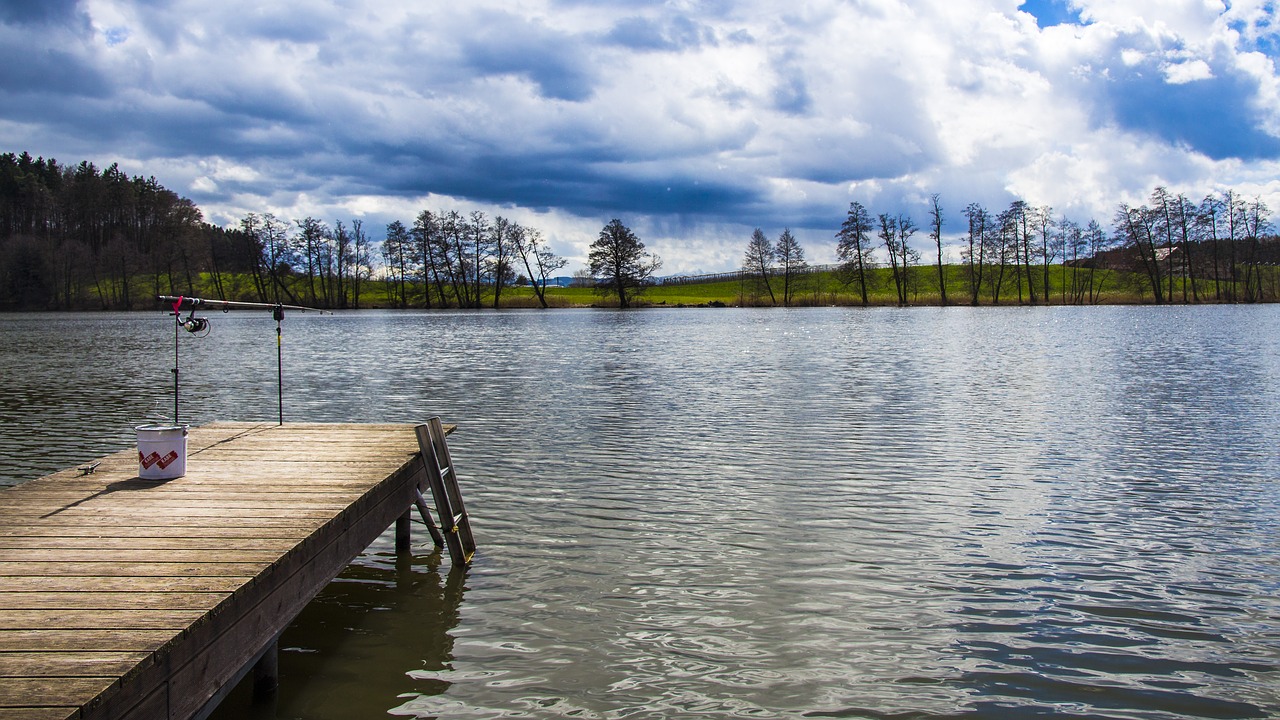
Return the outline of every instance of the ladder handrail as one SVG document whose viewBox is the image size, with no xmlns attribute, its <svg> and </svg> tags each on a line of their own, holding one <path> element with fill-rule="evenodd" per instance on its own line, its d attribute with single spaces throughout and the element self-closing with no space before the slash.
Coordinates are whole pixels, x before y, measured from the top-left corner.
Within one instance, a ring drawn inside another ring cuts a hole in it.
<svg viewBox="0 0 1280 720">
<path fill-rule="evenodd" d="M 456 568 L 470 564 L 476 547 L 447 443 L 445 430 L 439 417 L 432 417 L 424 424 L 418 425 L 415 429 L 420 449 L 444 538 L 449 549 L 451 560 Z"/>
</svg>

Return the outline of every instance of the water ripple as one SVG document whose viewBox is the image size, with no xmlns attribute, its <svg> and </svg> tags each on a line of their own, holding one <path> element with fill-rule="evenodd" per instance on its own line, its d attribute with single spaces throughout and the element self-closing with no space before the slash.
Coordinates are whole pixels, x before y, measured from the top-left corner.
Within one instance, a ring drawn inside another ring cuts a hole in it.
<svg viewBox="0 0 1280 720">
<path fill-rule="evenodd" d="M 462 426 L 451 442 L 482 549 L 465 580 L 441 575 L 439 555 L 397 563 L 386 536 L 321 596 L 292 628 L 295 695 L 282 698 L 280 713 L 306 717 L 595 718 L 1021 718 L 1239 718 L 1280 716 L 1280 354 L 1276 353 L 1280 307 L 707 311 L 709 312 L 354 313 L 286 320 L 286 411 L 292 419 L 324 421 L 413 421 L 434 413 Z M 87 318 L 1 315 L 0 476 L 11 482 L 129 445 L 132 424 L 166 403 L 172 347 L 164 317 L 106 314 Z M 274 418 L 274 333 L 269 321 L 236 315 L 216 319 L 211 337 L 184 345 L 184 400 L 192 421 Z M 91 365 L 84 363 L 85 347 L 113 348 Z"/>
</svg>

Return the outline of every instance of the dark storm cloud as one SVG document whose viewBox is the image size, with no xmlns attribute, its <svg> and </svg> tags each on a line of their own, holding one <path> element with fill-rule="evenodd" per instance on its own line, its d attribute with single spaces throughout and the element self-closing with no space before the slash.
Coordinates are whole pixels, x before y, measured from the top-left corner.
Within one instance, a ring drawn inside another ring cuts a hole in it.
<svg viewBox="0 0 1280 720">
<path fill-rule="evenodd" d="M 536 84 L 542 96 L 558 100 L 581 101 L 590 97 L 593 91 L 592 64 L 583 47 L 583 40 L 573 35 L 550 29 L 541 24 L 502 14 L 490 13 L 477 18 L 475 31 L 461 43 L 465 66 L 484 74 L 518 76 Z"/>
<path fill-rule="evenodd" d="M 557 154 L 462 154 L 438 147 L 417 147 L 406 153 L 407 148 L 375 148 L 355 166 L 348 182 L 356 182 L 367 172 L 378 171 L 381 187 L 409 197 L 435 193 L 501 205 L 514 205 L 540 211 L 561 207 L 581 216 L 625 212 L 645 214 L 714 215 L 746 211 L 761 199 L 755 178 L 739 178 L 733 181 L 704 177 L 696 173 L 678 171 L 649 175 L 633 171 L 621 172 L 611 163 L 595 163 L 585 157 Z"/>
<path fill-rule="evenodd" d="M 78 11 L 79 0 L 0 0 L 0 23 L 26 25 L 43 25 L 76 21 L 82 25 L 84 19 Z"/>
<path fill-rule="evenodd" d="M 13 103 L 34 102 L 18 100 L 21 95 L 67 95 L 100 97 L 107 94 L 112 83 L 107 76 L 80 56 L 56 48 L 30 47 L 6 42 L 0 45 L 0 91 Z M 12 110 L 24 112 L 21 108 L 10 105 Z M 39 108 L 26 108 L 33 111 Z"/>
<path fill-rule="evenodd" d="M 89 34 L 89 21 L 79 10 L 77 3 L 58 0 L 47 2 L 23 2 L 16 0 L 0 0 L 0 90 L 11 98 L 26 93 L 45 95 L 80 95 L 99 96 L 105 93 L 110 81 L 83 51 L 84 43 Z"/>
</svg>

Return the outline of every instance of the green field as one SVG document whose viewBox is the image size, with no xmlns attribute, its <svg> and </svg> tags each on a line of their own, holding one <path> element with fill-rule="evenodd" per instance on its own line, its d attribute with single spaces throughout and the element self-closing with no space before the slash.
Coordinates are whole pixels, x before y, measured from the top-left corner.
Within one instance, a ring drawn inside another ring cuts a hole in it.
<svg viewBox="0 0 1280 720">
<path fill-rule="evenodd" d="M 752 279 L 650 286 L 633 303 L 642 307 L 782 306 L 781 278 L 771 278 L 776 302 L 772 302 L 762 283 Z M 1154 302 L 1149 289 L 1141 276 L 1117 271 L 1098 271 L 1094 276 L 1095 295 L 1073 295 L 1069 289 L 1085 282 L 1087 271 L 1055 265 L 1049 268 L 1049 294 L 1044 297 L 1042 268 L 1035 269 L 1034 280 L 1037 304 L 1137 304 Z M 862 304 L 856 284 L 842 284 L 833 272 L 812 272 L 799 277 L 790 306 L 854 306 Z M 247 276 L 222 276 L 222 299 L 207 274 L 198 277 L 195 288 L 181 288 L 150 276 L 136 287 L 161 286 L 160 293 L 193 295 L 211 299 L 262 301 Z M 359 299 L 360 308 L 426 308 L 421 285 L 407 288 L 407 302 L 400 302 L 386 281 L 364 281 Z M 546 293 L 550 307 L 617 307 L 617 299 L 589 288 L 551 288 Z M 941 305 L 935 267 L 914 267 L 908 283 L 908 306 Z M 1025 276 L 1021 278 L 1021 288 L 1010 270 L 1002 285 L 998 302 L 993 302 L 991 286 L 983 286 L 979 299 L 979 305 L 1014 305 L 1030 303 Z M 898 296 L 888 268 L 873 270 L 868 281 L 868 306 L 898 306 Z M 967 276 L 962 266 L 947 266 L 947 304 L 966 305 L 970 303 Z M 540 306 L 531 287 L 504 287 L 499 308 L 536 308 Z M 309 305 L 324 304 L 311 299 L 301 279 L 293 279 L 289 286 L 294 298 L 285 302 Z M 1178 278 L 1174 284 L 1173 302 L 1194 301 L 1191 287 Z M 1210 281 L 1199 280 L 1199 302 L 1216 302 L 1215 285 Z M 482 299 L 482 307 L 494 307 L 491 290 Z M 353 306 L 349 295 L 347 306 Z"/>
</svg>

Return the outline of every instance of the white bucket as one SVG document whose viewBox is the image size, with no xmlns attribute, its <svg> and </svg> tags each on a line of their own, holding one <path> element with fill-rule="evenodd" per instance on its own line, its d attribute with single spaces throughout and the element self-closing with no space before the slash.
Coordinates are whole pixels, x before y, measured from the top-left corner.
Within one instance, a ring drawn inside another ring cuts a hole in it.
<svg viewBox="0 0 1280 720">
<path fill-rule="evenodd" d="M 185 474 L 188 426 L 160 425 L 142 425 L 136 427 L 139 458 L 139 477 L 145 479 L 171 479 L 181 477 Z"/>
</svg>

